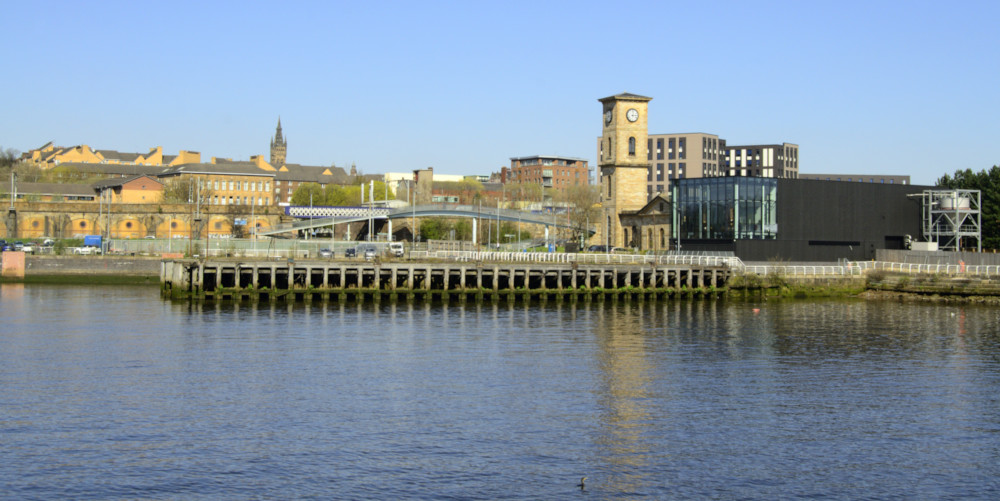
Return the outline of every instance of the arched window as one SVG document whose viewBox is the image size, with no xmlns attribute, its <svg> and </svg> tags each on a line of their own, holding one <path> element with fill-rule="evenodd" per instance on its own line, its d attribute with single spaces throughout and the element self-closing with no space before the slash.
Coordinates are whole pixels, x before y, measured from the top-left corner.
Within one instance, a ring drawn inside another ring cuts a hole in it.
<svg viewBox="0 0 1000 501">
<path fill-rule="evenodd" d="M 659 228 L 660 240 L 660 248 L 662 249 L 666 249 L 665 233 L 663 228 Z"/>
<path fill-rule="evenodd" d="M 628 152 L 629 156 L 635 156 L 636 142 L 635 138 L 634 137 L 630 137 L 628 141 Z"/>
</svg>

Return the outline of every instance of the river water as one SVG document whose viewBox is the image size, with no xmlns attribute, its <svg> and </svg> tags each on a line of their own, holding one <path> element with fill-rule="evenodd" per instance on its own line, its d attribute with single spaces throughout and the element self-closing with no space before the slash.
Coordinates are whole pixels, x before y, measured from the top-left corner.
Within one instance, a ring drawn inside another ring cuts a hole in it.
<svg viewBox="0 0 1000 501">
<path fill-rule="evenodd" d="M 0 284 L 0 497 L 7 499 L 100 498 L 204 499 L 291 498 L 350 499 L 773 499 L 804 498 L 995 499 L 1000 497 L 1000 308 L 856 301 L 794 301 L 758 303 L 720 300 L 678 300 L 658 302 L 467 304 L 406 303 L 251 306 L 171 304 L 150 287 L 65 287 Z"/>
</svg>

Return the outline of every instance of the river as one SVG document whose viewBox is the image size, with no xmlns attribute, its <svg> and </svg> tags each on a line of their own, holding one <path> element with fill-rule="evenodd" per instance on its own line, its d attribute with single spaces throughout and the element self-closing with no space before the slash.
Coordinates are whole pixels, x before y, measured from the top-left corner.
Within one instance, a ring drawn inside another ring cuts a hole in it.
<svg viewBox="0 0 1000 501">
<path fill-rule="evenodd" d="M 0 497 L 6 499 L 246 499 L 250 498 L 391 499 L 774 499 L 947 498 L 992 499 L 1000 498 L 1000 308 L 979 306 L 837 300 L 754 302 L 726 300 L 677 300 L 654 302 L 443 304 L 439 303 L 200 305 L 163 301 L 156 288 L 1 284 L 0 299 Z"/>
</svg>

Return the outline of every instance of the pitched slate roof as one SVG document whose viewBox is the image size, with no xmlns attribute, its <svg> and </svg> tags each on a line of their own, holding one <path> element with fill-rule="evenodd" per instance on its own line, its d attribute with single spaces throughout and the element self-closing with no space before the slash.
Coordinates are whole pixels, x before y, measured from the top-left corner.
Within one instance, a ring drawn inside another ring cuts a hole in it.
<svg viewBox="0 0 1000 501">
<path fill-rule="evenodd" d="M 96 191 L 92 186 L 84 184 L 58 183 L 39 183 L 17 182 L 16 187 L 17 193 L 22 194 L 57 195 L 85 196 L 96 196 Z"/>
<path fill-rule="evenodd" d="M 106 179 L 96 182 L 92 185 L 94 189 L 98 189 L 121 186 L 129 182 L 142 178 L 146 178 L 161 185 L 162 183 L 153 177 L 146 175 L 135 175 L 135 176 Z"/>
<path fill-rule="evenodd" d="M 284 181 L 313 182 L 324 184 L 343 184 L 348 182 L 349 177 L 343 168 L 331 166 L 330 167 L 320 166 L 305 166 L 297 164 L 285 164 L 277 173 L 276 179 Z M 324 174 L 328 171 L 331 174 Z"/>
<path fill-rule="evenodd" d="M 75 168 L 81 172 L 109 175 L 129 176 L 142 175 L 157 176 L 167 168 L 160 166 L 134 165 L 128 164 L 107 164 L 72 162 L 64 162 L 59 165 L 61 167 L 66 166 Z"/>
<path fill-rule="evenodd" d="M 139 153 L 124 153 L 113 150 L 93 150 L 107 160 L 116 160 L 128 162 L 133 162 L 141 156 L 143 155 Z"/>
<path fill-rule="evenodd" d="M 182 164 L 177 166 L 164 169 L 158 176 L 171 176 L 183 174 L 206 174 L 241 175 L 271 177 L 275 177 L 275 173 L 258 168 L 254 163 L 250 162 L 214 163 L 196 163 Z"/>
</svg>

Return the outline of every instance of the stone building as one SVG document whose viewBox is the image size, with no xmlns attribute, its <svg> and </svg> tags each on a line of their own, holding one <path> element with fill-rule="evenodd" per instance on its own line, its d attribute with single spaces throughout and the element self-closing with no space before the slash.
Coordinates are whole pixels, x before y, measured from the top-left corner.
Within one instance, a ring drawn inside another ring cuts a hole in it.
<svg viewBox="0 0 1000 501">
<path fill-rule="evenodd" d="M 598 161 L 601 174 L 601 204 L 602 216 L 595 239 L 598 244 L 614 247 L 624 246 L 635 238 L 628 233 L 635 229 L 622 224 L 621 215 L 637 212 L 647 204 L 646 180 L 649 169 L 649 161 L 643 149 L 647 143 L 648 129 L 647 113 L 648 103 L 652 98 L 628 93 L 623 93 L 601 99 L 603 111 L 603 133 L 601 137 Z"/>
</svg>

